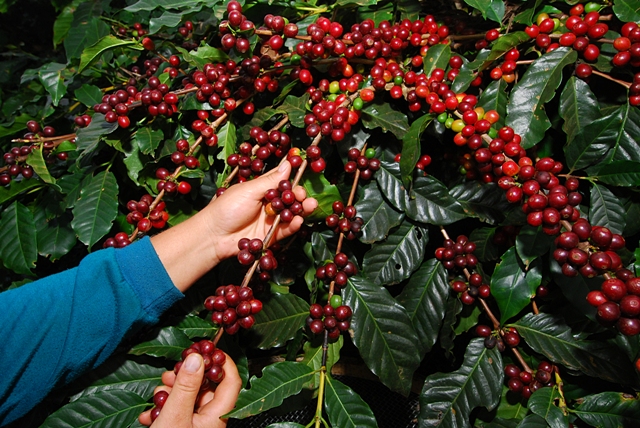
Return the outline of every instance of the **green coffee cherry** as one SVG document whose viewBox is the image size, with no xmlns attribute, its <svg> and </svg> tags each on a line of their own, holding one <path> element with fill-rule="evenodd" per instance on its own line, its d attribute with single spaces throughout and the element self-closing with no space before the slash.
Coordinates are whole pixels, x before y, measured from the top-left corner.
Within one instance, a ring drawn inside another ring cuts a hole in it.
<svg viewBox="0 0 640 428">
<path fill-rule="evenodd" d="M 330 304 L 334 309 L 342 305 L 342 298 L 340 295 L 336 294 L 335 294 L 331 297 Z"/>
</svg>

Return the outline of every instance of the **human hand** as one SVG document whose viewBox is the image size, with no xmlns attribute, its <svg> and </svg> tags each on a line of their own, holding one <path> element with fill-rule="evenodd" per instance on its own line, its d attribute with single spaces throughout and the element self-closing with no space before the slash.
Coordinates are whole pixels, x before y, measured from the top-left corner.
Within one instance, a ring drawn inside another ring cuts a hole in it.
<svg viewBox="0 0 640 428">
<path fill-rule="evenodd" d="M 169 396 L 157 419 L 152 423 L 150 409 L 139 416 L 139 423 L 154 428 L 224 428 L 227 424 L 226 419 L 220 419 L 220 416 L 226 414 L 234 408 L 242 383 L 236 366 L 232 359 L 227 356 L 225 364 L 223 365 L 225 376 L 221 383 L 217 385 L 215 391 L 208 390 L 200 391 L 205 372 L 202 356 L 196 352 L 189 355 L 182 365 L 177 376 L 171 371 L 163 373 L 162 378 L 164 385 L 156 388 L 155 392 L 162 390 L 169 392 Z"/>
<path fill-rule="evenodd" d="M 238 241 L 243 238 L 252 238 L 264 239 L 276 218 L 266 215 L 262 202 L 265 192 L 270 189 L 277 188 L 280 181 L 288 179 L 291 171 L 290 162 L 283 162 L 278 169 L 273 170 L 253 180 L 231 186 L 219 197 L 203 210 L 209 218 L 209 228 L 215 247 L 215 251 L 218 261 L 238 254 Z M 273 242 L 287 237 L 298 231 L 303 222 L 302 216 L 295 216 L 291 223 L 279 223 Z M 298 201 L 302 203 L 304 215 L 310 214 L 317 206 L 317 201 L 312 198 L 306 198 L 306 191 L 300 185 L 293 189 Z"/>
</svg>

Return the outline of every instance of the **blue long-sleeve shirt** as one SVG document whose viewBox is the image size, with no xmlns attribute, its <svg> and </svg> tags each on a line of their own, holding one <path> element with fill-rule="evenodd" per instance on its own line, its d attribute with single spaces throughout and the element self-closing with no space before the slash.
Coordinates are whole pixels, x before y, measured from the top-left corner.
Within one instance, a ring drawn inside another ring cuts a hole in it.
<svg viewBox="0 0 640 428">
<path fill-rule="evenodd" d="M 162 313 L 183 296 L 175 287 L 158 257 L 149 239 L 146 238 L 125 248 L 100 250 L 85 257 L 77 267 L 0 294 L 0 426 L 12 422 L 25 414 L 55 388 L 71 381 L 86 371 L 94 369 L 106 360 L 126 335 L 141 327 L 155 324 Z"/>
</svg>

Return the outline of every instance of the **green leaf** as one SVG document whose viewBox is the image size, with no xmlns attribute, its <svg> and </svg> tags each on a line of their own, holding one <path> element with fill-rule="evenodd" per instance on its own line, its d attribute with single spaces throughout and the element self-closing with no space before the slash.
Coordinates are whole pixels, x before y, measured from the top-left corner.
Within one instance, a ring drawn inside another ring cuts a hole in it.
<svg viewBox="0 0 640 428">
<path fill-rule="evenodd" d="M 443 320 L 438 340 L 442 349 L 444 350 L 447 357 L 452 358 L 453 356 L 452 351 L 454 347 L 454 341 L 457 336 L 455 329 L 456 324 L 458 321 L 458 315 L 461 313 L 463 304 L 461 303 L 460 299 L 454 298 L 448 298 L 445 310 L 445 316 Z"/>
<path fill-rule="evenodd" d="M 618 392 L 602 392 L 602 393 L 591 395 L 584 397 L 582 402 L 573 412 L 586 423 L 592 426 L 596 426 L 606 428 L 614 428 L 628 426 L 634 426 L 640 418 L 640 402 L 637 396 L 633 396 Z"/>
<path fill-rule="evenodd" d="M 107 35 L 94 44 L 89 47 L 84 49 L 81 55 L 81 59 L 78 71 L 80 73 L 89 66 L 96 62 L 103 53 L 109 50 L 121 47 L 126 47 L 138 50 L 143 50 L 142 46 L 133 40 L 126 40 L 120 39 L 112 35 Z"/>
<path fill-rule="evenodd" d="M 537 315 L 527 314 L 517 322 L 510 325 L 515 328 L 533 350 L 545 356 L 555 363 L 563 365 L 571 370 L 578 370 L 586 375 L 625 385 L 638 385 L 638 379 L 632 365 L 620 351 L 615 347 L 607 345 L 601 341 L 583 340 L 575 337 L 560 315 L 554 315 L 542 313 Z"/>
<path fill-rule="evenodd" d="M 536 11 L 540 5 L 544 0 L 536 0 L 534 4 L 529 7 L 515 16 L 514 21 L 526 25 L 530 25 L 533 23 L 533 19 L 536 15 Z"/>
<path fill-rule="evenodd" d="M 520 230 L 516 239 L 516 248 L 518 256 L 523 262 L 526 268 L 537 258 L 548 252 L 551 244 L 554 240 L 555 236 L 550 236 L 543 232 L 541 227 L 533 227 L 527 224 Z"/>
<path fill-rule="evenodd" d="M 471 82 L 474 80 L 477 75 L 477 70 L 481 67 L 486 66 L 485 64 L 489 63 L 487 59 L 492 51 L 483 48 L 477 55 L 475 60 L 463 64 L 451 87 L 454 92 L 459 93 L 466 91 L 469 87 Z"/>
<path fill-rule="evenodd" d="M 154 388 L 158 386 L 162 383 L 161 376 L 165 369 L 161 367 L 155 367 L 130 360 L 115 359 L 106 363 L 96 370 L 89 373 L 89 379 L 92 379 L 91 385 L 79 393 L 71 397 L 71 401 L 75 401 L 83 397 L 107 391 L 122 390 L 126 390 L 134 393 L 147 400 L 153 396 Z"/>
<path fill-rule="evenodd" d="M 43 428 L 92 428 L 116 426 L 121 427 L 126 427 L 137 419 L 138 415 L 144 411 L 149 405 L 146 400 L 133 392 L 124 390 L 114 390 L 83 397 L 73 402 L 68 404 L 49 416 L 41 426 Z"/>
<path fill-rule="evenodd" d="M 406 395 L 410 393 L 413 373 L 420 363 L 420 357 L 415 346 L 419 339 L 412 326 L 411 321 L 406 311 L 390 294 L 385 288 L 377 286 L 369 281 L 359 276 L 349 278 L 349 285 L 342 291 L 344 304 L 350 306 L 353 311 L 350 332 L 353 341 L 369 369 L 380 378 L 381 382 L 392 390 Z"/>
<path fill-rule="evenodd" d="M 482 183 L 475 181 L 467 181 L 453 187 L 449 192 L 452 197 L 459 202 L 467 216 L 477 218 L 484 222 L 494 224 L 501 223 L 504 219 L 505 213 L 513 206 L 506 201 L 503 190 L 493 183 Z"/>
<path fill-rule="evenodd" d="M 97 86 L 88 84 L 83 84 L 81 87 L 75 90 L 75 97 L 86 106 L 91 108 L 96 104 L 101 103 L 103 94 L 101 90 Z"/>
<path fill-rule="evenodd" d="M 453 223 L 466 217 L 463 209 L 460 203 L 450 195 L 448 190 L 444 184 L 431 175 L 424 177 L 418 177 L 415 181 L 410 193 L 410 200 L 407 202 L 406 211 L 407 216 L 414 220 L 424 223 L 436 225 L 445 225 Z"/>
<path fill-rule="evenodd" d="M 369 103 L 365 108 L 361 110 L 362 115 L 361 119 L 365 128 L 370 129 L 380 128 L 385 132 L 391 132 L 397 139 L 402 139 L 409 129 L 408 119 L 405 114 L 393 109 L 389 103 L 383 102 L 384 103 L 377 102 L 373 103 Z"/>
<path fill-rule="evenodd" d="M 64 40 L 68 33 L 71 27 L 73 20 L 73 16 L 78 2 L 76 1 L 69 5 L 64 8 L 61 13 L 57 16 L 53 26 L 53 43 L 54 49 L 58 45 Z"/>
<path fill-rule="evenodd" d="M 365 401 L 355 392 L 350 388 L 328 375 L 326 378 L 325 395 L 325 408 L 332 426 L 343 428 L 378 427 L 375 416 Z"/>
<path fill-rule="evenodd" d="M 114 175 L 109 171 L 104 171 L 93 176 L 88 185 L 81 190 L 80 197 L 72 211 L 74 216 L 71 225 L 78 236 L 78 239 L 90 248 L 104 236 L 109 232 L 113 221 L 116 217 L 118 209 L 118 184 Z"/>
<path fill-rule="evenodd" d="M 527 270 L 520 259 L 517 257 L 516 250 L 513 246 L 502 256 L 501 261 L 497 266 L 491 278 L 491 293 L 499 307 L 501 315 L 500 320 L 502 324 L 507 320 L 516 315 L 530 303 L 530 299 L 535 293 L 536 288 L 540 285 L 542 276 L 539 265 Z"/>
<path fill-rule="evenodd" d="M 564 415 L 562 410 L 556 406 L 555 401 L 558 399 L 562 398 L 558 391 L 557 386 L 552 387 L 544 387 L 534 392 L 528 400 L 528 407 L 533 413 L 545 419 L 551 428 L 568 428 L 569 424 L 568 417 Z"/>
<path fill-rule="evenodd" d="M 316 199 L 319 204 L 312 214 L 305 218 L 309 221 L 314 221 L 323 220 L 329 215 L 333 213 L 332 206 L 334 201 L 343 200 L 336 186 L 328 182 L 323 174 L 317 174 L 310 171 L 306 171 L 299 183 L 307 191 L 307 197 L 312 197 Z"/>
<path fill-rule="evenodd" d="M 509 85 L 503 79 L 499 79 L 490 83 L 482 93 L 478 100 L 478 106 L 483 108 L 486 111 L 494 110 L 498 112 L 500 119 L 492 126 L 496 129 L 500 129 L 504 124 L 504 119 L 506 116 L 506 110 L 508 102 L 508 98 L 506 90 Z"/>
<path fill-rule="evenodd" d="M 11 200 L 15 197 L 24 192 L 36 189 L 36 188 L 43 187 L 43 183 L 38 180 L 30 179 L 28 180 L 22 180 L 18 181 L 12 180 L 8 187 L 0 186 L 0 204 L 4 204 L 6 202 Z"/>
<path fill-rule="evenodd" d="M 365 276 L 375 284 L 386 286 L 396 284 L 409 277 L 412 273 L 422 262 L 428 240 L 428 230 L 405 220 L 397 229 L 393 230 L 385 240 L 375 243 L 369 251 L 364 255 L 363 268 Z"/>
<path fill-rule="evenodd" d="M 492 44 L 491 49 L 487 56 L 477 68 L 478 70 L 482 71 L 492 64 L 495 60 L 501 57 L 513 48 L 518 46 L 531 40 L 529 36 L 523 31 L 516 31 L 508 34 L 502 35 Z M 486 0 L 479 0 L 484 1 L 489 2 Z M 477 58 L 474 62 L 478 61 Z"/>
<path fill-rule="evenodd" d="M 431 76 L 432 72 L 437 68 L 444 70 L 447 68 L 451 54 L 451 47 L 447 44 L 437 44 L 428 48 L 427 54 L 423 60 L 423 64 L 424 74 L 427 76 Z"/>
<path fill-rule="evenodd" d="M 395 208 L 400 211 L 405 211 L 408 201 L 408 196 L 406 190 L 401 180 L 400 167 L 399 163 L 394 161 L 391 154 L 391 160 L 387 160 L 383 157 L 381 160 L 381 167 L 376 173 L 376 181 L 382 193 L 393 206 Z M 385 158 L 388 153 L 388 151 L 384 151 Z"/>
<path fill-rule="evenodd" d="M 219 63 L 224 62 L 229 59 L 228 55 L 220 49 L 207 45 L 202 45 L 195 49 L 188 52 L 184 49 L 179 47 L 175 48 L 182 54 L 182 60 L 199 69 L 204 69 L 205 64 L 210 63 Z"/>
<path fill-rule="evenodd" d="M 64 223 L 59 220 L 54 222 L 49 222 L 44 228 L 37 231 L 37 244 L 38 252 L 41 256 L 48 257 L 54 261 L 67 254 L 75 245 L 77 241 L 74 231 L 70 227 L 67 221 Z"/>
<path fill-rule="evenodd" d="M 463 427 L 468 427 L 471 412 L 481 405 L 491 411 L 499 402 L 502 390 L 503 376 L 502 358 L 498 349 L 487 349 L 482 338 L 476 338 L 471 341 L 467 347 L 462 365 L 458 370 L 450 373 L 438 373 L 428 376 L 424 384 L 420 399 L 419 428 L 441 426 L 450 428 Z"/>
<path fill-rule="evenodd" d="M 419 159 L 421 155 L 421 137 L 424 131 L 433 120 L 433 115 L 428 114 L 419 118 L 412 123 L 408 131 L 402 139 L 402 154 L 400 162 L 400 169 L 403 182 L 407 188 L 411 182 L 412 174 L 415 168 L 416 163 Z M 445 46 L 443 45 L 435 45 L 438 46 Z"/>
<path fill-rule="evenodd" d="M 79 3 L 78 7 L 74 13 L 72 26 L 70 28 L 64 41 L 64 45 L 68 61 L 69 60 L 80 58 L 82 51 L 110 33 L 110 28 L 100 17 L 103 11 L 102 3 L 94 2 Z"/>
<path fill-rule="evenodd" d="M 29 275 L 34 267 L 37 257 L 36 227 L 33 215 L 29 209 L 18 201 L 15 201 L 1 212 L 0 219 L 0 241 L 2 244 L 0 247 L 0 258 L 5 267 L 15 273 Z"/>
<path fill-rule="evenodd" d="M 640 145 L 638 142 L 640 139 L 640 110 L 628 103 L 623 105 L 613 113 L 613 121 L 607 134 L 601 137 L 607 140 L 611 148 L 606 155 L 607 161 L 624 160 L 631 160 L 640 162 Z"/>
<path fill-rule="evenodd" d="M 308 366 L 302 363 L 290 362 L 285 361 L 272 364 L 263 369 L 261 378 L 252 377 L 250 381 L 252 388 L 241 390 L 234 409 L 223 417 L 241 419 L 261 413 L 269 409 L 279 406 L 285 398 L 299 393 L 303 387 L 314 375 L 314 371 Z"/>
<path fill-rule="evenodd" d="M 500 24 L 504 16 L 505 9 L 504 4 L 501 0 L 465 0 L 465 3 L 480 11 L 485 19 L 490 19 Z"/>
<path fill-rule="evenodd" d="M 27 158 L 26 163 L 30 165 L 38 176 L 47 184 L 55 184 L 56 182 L 55 178 L 51 176 L 47 167 L 43 154 L 43 147 L 39 146 L 38 148 L 34 149 L 30 153 Z"/>
<path fill-rule="evenodd" d="M 141 0 L 131 5 L 126 7 L 125 10 L 130 12 L 151 11 L 161 8 L 166 10 L 167 9 L 173 9 L 190 8 L 195 6 L 203 2 L 203 0 Z"/>
<path fill-rule="evenodd" d="M 613 11 L 618 18 L 623 22 L 636 22 L 640 21 L 640 7 L 637 2 L 637 0 L 613 0 Z"/>
<path fill-rule="evenodd" d="M 548 428 L 549 426 L 545 420 L 541 417 L 537 415 L 533 414 L 528 414 L 517 426 L 517 428 Z"/>
<path fill-rule="evenodd" d="M 479 228 L 472 231 L 470 235 L 470 240 L 477 244 L 475 254 L 481 262 L 485 262 L 497 260 L 500 256 L 500 250 L 493 242 L 493 238 L 497 229 L 487 227 L 485 228 Z"/>
<path fill-rule="evenodd" d="M 188 315 L 174 326 L 181 330 L 188 338 L 192 339 L 198 337 L 213 337 L 219 328 L 211 323 L 211 322 L 194 315 Z"/>
<path fill-rule="evenodd" d="M 602 116 L 596 97 L 590 89 L 589 85 L 581 79 L 572 76 L 565 85 L 561 93 L 560 98 L 559 114 L 563 118 L 564 122 L 562 128 L 567 136 L 567 145 L 572 144 L 576 136 L 582 129 Z M 565 153 L 569 150 L 566 146 Z"/>
<path fill-rule="evenodd" d="M 236 128 L 235 124 L 231 121 L 227 121 L 220 129 L 217 133 L 218 137 L 218 147 L 222 148 L 218 155 L 218 159 L 226 160 L 228 156 L 236 152 L 237 137 Z"/>
<path fill-rule="evenodd" d="M 38 77 L 44 87 L 51 96 L 53 105 L 56 107 L 66 92 L 67 87 L 61 73 L 65 70 L 66 66 L 65 64 L 55 63 L 47 63 L 38 70 Z"/>
<path fill-rule="evenodd" d="M 137 129 L 133 137 L 132 142 L 139 147 L 141 153 L 148 155 L 153 153 L 160 145 L 164 138 L 164 133 L 159 129 L 153 129 L 148 126 Z"/>
<path fill-rule="evenodd" d="M 162 30 L 162 29 L 166 27 L 170 28 L 174 28 L 179 26 L 183 18 L 184 14 L 180 12 L 176 13 L 166 11 L 161 15 L 156 17 L 152 17 L 149 21 L 149 34 L 155 34 Z"/>
<path fill-rule="evenodd" d="M 365 243 L 373 243 L 385 239 L 392 228 L 399 225 L 404 217 L 404 214 L 395 209 L 387 203 L 375 182 L 371 182 L 359 188 L 359 193 L 358 202 L 354 205 L 359 216 L 363 217 L 364 223 L 362 230 L 362 234 L 359 240 Z"/>
<path fill-rule="evenodd" d="M 85 152 L 84 154 L 88 154 L 96 149 L 102 137 L 111 133 L 119 127 L 117 123 L 110 123 L 106 122 L 102 114 L 94 115 L 90 124 L 88 127 L 79 129 L 76 134 L 77 135 L 76 139 L 77 149 L 80 152 Z"/>
<path fill-rule="evenodd" d="M 591 278 L 587 278 L 582 275 L 578 275 L 574 277 L 568 277 L 562 273 L 560 264 L 555 261 L 550 252 L 548 265 L 552 274 L 553 280 L 559 287 L 567 300 L 588 318 L 595 320 L 596 309 L 587 302 L 586 298 L 588 293 L 592 290 L 599 289 L 602 283 L 602 279 L 598 277 Z"/>
<path fill-rule="evenodd" d="M 263 310 L 254 316 L 256 321 L 251 330 L 251 335 L 255 335 L 255 339 L 252 342 L 252 346 L 262 349 L 268 349 L 281 346 L 294 337 L 297 331 L 304 326 L 305 319 L 309 314 L 309 304 L 300 298 L 293 294 L 274 294 L 267 300 L 263 301 Z"/>
<path fill-rule="evenodd" d="M 542 56 L 531 64 L 520 81 L 514 87 L 511 93 L 511 98 L 507 108 L 506 125 L 512 127 L 516 133 L 520 134 L 522 138 L 522 147 L 527 149 L 532 147 L 542 140 L 546 131 L 551 125 L 543 106 L 554 97 L 556 91 L 562 80 L 562 73 L 564 66 L 575 63 L 578 54 L 571 48 L 561 47 Z"/>
<path fill-rule="evenodd" d="M 135 345 L 128 353 L 135 355 L 150 355 L 156 357 L 164 357 L 174 361 L 180 360 L 182 352 L 193 343 L 183 331 L 176 327 L 171 326 L 159 330 L 157 336 L 152 340 Z"/>
<path fill-rule="evenodd" d="M 422 264 L 418 270 L 412 275 L 397 299 L 406 309 L 418 338 L 418 351 L 422 360 L 426 353 L 430 351 L 438 336 L 446 311 L 450 290 L 447 278 L 447 272 L 437 259 L 430 259 Z"/>
<path fill-rule="evenodd" d="M 612 144 L 617 138 L 620 125 L 622 121 L 622 106 L 611 114 L 598 118 L 576 131 L 573 140 L 568 143 L 564 148 L 567 164 L 571 172 L 590 166 L 601 160 L 610 148 Z"/>
<path fill-rule="evenodd" d="M 608 228 L 614 233 L 620 234 L 624 230 L 626 222 L 625 217 L 625 211 L 618 197 L 607 188 L 594 183 L 591 189 L 591 205 L 589 213 L 589 220 L 592 225 L 604 226 Z"/>
<path fill-rule="evenodd" d="M 305 128 L 304 120 L 304 116 L 308 113 L 307 108 L 310 94 L 306 93 L 300 97 L 292 95 L 286 96 L 284 103 L 276 110 L 279 112 L 286 113 L 289 118 L 291 125 L 297 128 Z"/>
<path fill-rule="evenodd" d="M 319 385 L 320 375 L 319 371 L 323 364 L 323 348 L 321 343 L 315 346 L 310 342 L 306 341 L 303 347 L 304 358 L 301 362 L 307 365 L 314 370 L 316 374 L 308 386 L 309 388 L 316 389 Z M 328 343 L 327 351 L 326 366 L 327 373 L 330 373 L 333 366 L 340 358 L 340 351 L 342 348 L 344 341 L 343 335 L 340 335 L 337 341 Z"/>
<path fill-rule="evenodd" d="M 591 178 L 600 182 L 603 183 L 615 186 L 630 187 L 640 186 L 640 162 L 628 161 L 615 161 L 604 165 L 598 170 L 596 174 L 590 174 Z"/>
</svg>

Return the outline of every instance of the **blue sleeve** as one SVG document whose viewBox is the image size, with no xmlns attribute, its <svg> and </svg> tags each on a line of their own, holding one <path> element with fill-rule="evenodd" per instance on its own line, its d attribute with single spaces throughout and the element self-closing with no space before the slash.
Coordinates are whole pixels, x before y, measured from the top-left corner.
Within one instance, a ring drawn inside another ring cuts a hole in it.
<svg viewBox="0 0 640 428">
<path fill-rule="evenodd" d="M 154 325 L 162 313 L 183 296 L 174 286 L 151 244 L 150 239 L 146 238 L 125 248 L 100 250 L 85 257 L 77 267 L 0 294 L 0 427 L 24 415 L 53 389 L 71 381 L 83 373 L 99 366 L 116 348 L 126 335 L 143 326 Z"/>
</svg>

